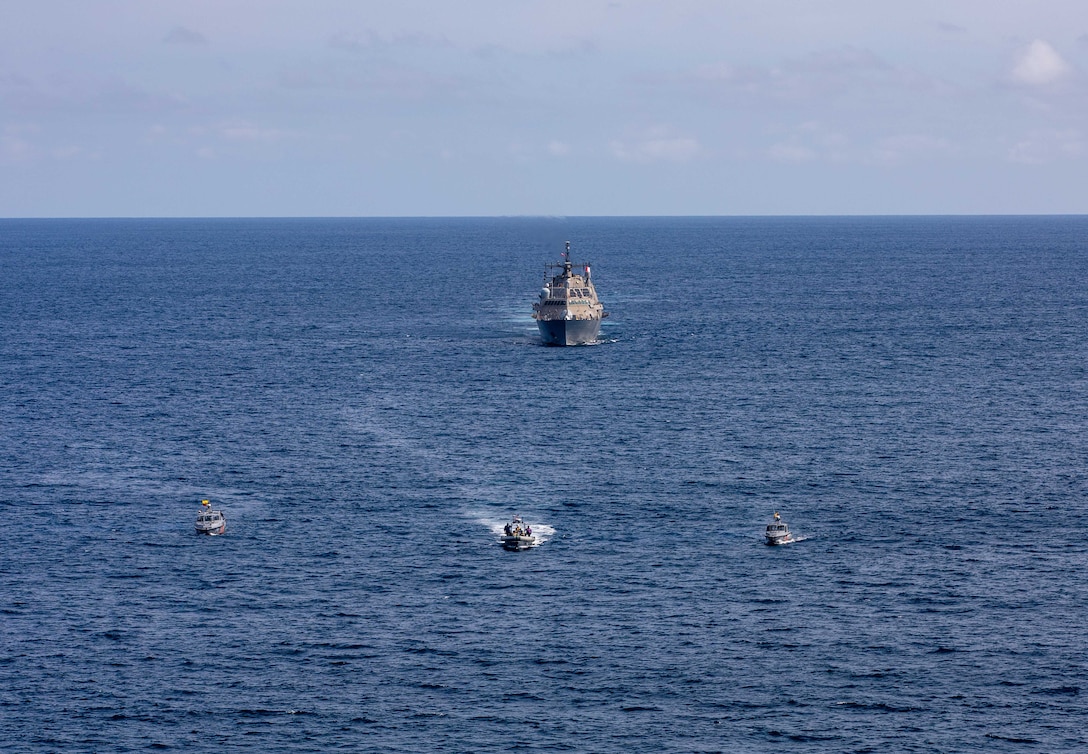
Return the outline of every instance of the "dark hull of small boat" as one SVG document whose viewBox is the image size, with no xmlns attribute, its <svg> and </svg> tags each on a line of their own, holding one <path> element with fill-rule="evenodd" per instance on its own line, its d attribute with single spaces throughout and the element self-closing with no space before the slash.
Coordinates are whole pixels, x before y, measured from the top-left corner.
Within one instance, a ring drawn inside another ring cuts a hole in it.
<svg viewBox="0 0 1088 754">
<path fill-rule="evenodd" d="M 520 551 L 530 549 L 535 543 L 535 537 L 529 536 L 503 536 L 501 539 L 503 548 L 510 551 Z"/>
</svg>

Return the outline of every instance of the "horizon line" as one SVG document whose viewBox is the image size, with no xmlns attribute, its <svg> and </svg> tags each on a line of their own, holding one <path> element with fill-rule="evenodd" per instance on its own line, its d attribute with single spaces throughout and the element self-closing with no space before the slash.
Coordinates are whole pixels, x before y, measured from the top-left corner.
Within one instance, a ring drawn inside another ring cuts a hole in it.
<svg viewBox="0 0 1088 754">
<path fill-rule="evenodd" d="M 0 221 L 93 220 L 494 220 L 505 219 L 518 220 L 619 219 L 803 219 L 894 218 L 1064 218 L 1088 217 L 1088 213 L 1055 212 L 1051 213 L 839 213 L 725 214 L 605 214 L 599 215 L 525 214 L 465 215 L 220 215 L 46 215 L 0 216 Z"/>
</svg>

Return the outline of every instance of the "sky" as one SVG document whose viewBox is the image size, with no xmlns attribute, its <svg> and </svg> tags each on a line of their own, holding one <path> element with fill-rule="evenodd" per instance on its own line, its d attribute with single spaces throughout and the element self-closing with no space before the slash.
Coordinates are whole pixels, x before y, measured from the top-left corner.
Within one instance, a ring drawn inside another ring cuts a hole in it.
<svg viewBox="0 0 1088 754">
<path fill-rule="evenodd" d="M 0 0 L 0 217 L 165 217 L 1005 214 L 1088 213 L 1088 2 L 1079 0 L 343 0 Z"/>
</svg>

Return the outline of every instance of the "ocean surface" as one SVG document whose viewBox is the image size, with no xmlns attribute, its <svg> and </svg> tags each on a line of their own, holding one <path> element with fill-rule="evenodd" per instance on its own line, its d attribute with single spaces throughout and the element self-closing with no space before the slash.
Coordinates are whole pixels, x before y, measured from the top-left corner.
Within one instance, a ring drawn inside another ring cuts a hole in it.
<svg viewBox="0 0 1088 754">
<path fill-rule="evenodd" d="M 18 752 L 252 751 L 257 752 L 1088 752 L 1088 217 L 907 217 L 901 218 L 703 218 L 223 220 L 2 220 L 0 231 L 0 750 Z M 577 261 L 588 260 L 609 315 L 595 346 L 551 349 L 538 344 L 530 305 L 567 239 Z M 542 540 L 529 552 L 502 551 L 497 534 L 518 513 Z M 201 538 L 192 527 L 203 497 L 227 514 L 226 535 Z M 760 532 L 777 510 L 799 538 L 786 547 L 765 547 Z"/>
</svg>

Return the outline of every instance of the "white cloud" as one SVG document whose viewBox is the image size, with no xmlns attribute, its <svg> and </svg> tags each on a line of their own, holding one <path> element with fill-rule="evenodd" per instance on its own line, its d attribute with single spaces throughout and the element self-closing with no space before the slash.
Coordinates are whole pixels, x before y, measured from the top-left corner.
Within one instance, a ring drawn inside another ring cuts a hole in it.
<svg viewBox="0 0 1088 754">
<path fill-rule="evenodd" d="M 243 121 L 222 124 L 218 128 L 219 135 L 223 138 L 232 141 L 267 144 L 271 144 L 280 140 L 285 136 L 285 132 L 278 129 L 262 128 Z"/>
<path fill-rule="evenodd" d="M 766 149 L 764 155 L 775 162 L 790 165 L 818 162 L 826 164 L 842 164 L 849 163 L 880 167 L 891 167 L 949 157 L 955 154 L 955 147 L 947 138 L 923 133 L 904 133 L 868 137 L 864 139 L 852 138 L 819 122 L 805 122 L 794 129 L 789 134 Z"/>
<path fill-rule="evenodd" d="M 86 161 L 100 160 L 103 155 L 101 148 L 90 148 L 72 143 L 51 143 L 50 137 L 43 134 L 38 126 L 33 124 L 9 124 L 0 131 L 0 164 L 39 163 L 46 161 L 65 163 L 79 160 Z"/>
<path fill-rule="evenodd" d="M 650 86 L 673 93 L 679 91 L 702 101 L 715 101 L 734 106 L 742 96 L 744 106 L 750 108 L 771 106 L 822 107 L 830 103 L 867 102 L 866 108 L 888 102 L 900 102 L 904 96 L 946 96 L 955 90 L 949 82 L 927 73 L 914 62 L 891 62 L 873 51 L 849 45 L 780 58 L 777 62 L 754 63 L 719 61 L 700 64 L 674 74 L 642 75 L 641 80 Z"/>
<path fill-rule="evenodd" d="M 817 157 L 817 153 L 811 148 L 792 142 L 783 142 L 771 146 L 768 150 L 768 156 L 776 162 L 791 164 L 797 164 L 814 161 Z"/>
<path fill-rule="evenodd" d="M 1009 149 L 1008 158 L 1011 162 L 1030 165 L 1041 165 L 1071 159 L 1083 158 L 1088 152 L 1088 145 L 1080 132 L 1073 130 L 1046 130 L 1032 132 Z"/>
<path fill-rule="evenodd" d="M 50 155 L 54 160 L 61 161 L 75 160 L 79 159 L 86 160 L 98 160 L 102 158 L 102 154 L 101 150 L 88 150 L 82 147 L 73 145 L 67 145 L 54 148 L 51 150 Z"/>
<path fill-rule="evenodd" d="M 567 156 L 570 152 L 570 146 L 564 142 L 556 140 L 553 140 L 549 142 L 547 149 L 550 155 L 557 157 Z"/>
<path fill-rule="evenodd" d="M 947 139 L 924 134 L 912 134 L 892 135 L 879 139 L 871 151 L 871 159 L 876 165 L 894 166 L 926 159 L 938 155 L 949 155 L 952 151 L 952 146 Z"/>
<path fill-rule="evenodd" d="M 785 164 L 801 164 L 815 161 L 832 162 L 841 162 L 848 159 L 851 142 L 849 137 L 833 127 L 819 121 L 806 121 L 789 130 L 788 136 L 780 139 L 765 150 L 765 155 L 775 162 Z"/>
<path fill-rule="evenodd" d="M 685 136 L 667 136 L 658 129 L 642 137 L 628 141 L 612 140 L 609 145 L 612 155 L 621 161 L 643 163 L 658 162 L 687 162 L 702 153 L 702 148 L 696 138 Z"/>
<path fill-rule="evenodd" d="M 0 137 L 0 163 L 6 164 L 23 162 L 34 158 L 36 151 L 31 143 L 22 137 L 17 129 L 8 128 Z"/>
<path fill-rule="evenodd" d="M 1070 71 L 1070 67 L 1062 58 L 1054 48 L 1045 41 L 1036 39 L 1019 53 L 1012 71 L 1012 77 L 1015 82 L 1031 86 L 1040 86 L 1049 84 L 1059 80 L 1067 75 Z"/>
</svg>

